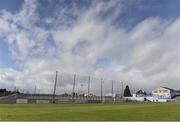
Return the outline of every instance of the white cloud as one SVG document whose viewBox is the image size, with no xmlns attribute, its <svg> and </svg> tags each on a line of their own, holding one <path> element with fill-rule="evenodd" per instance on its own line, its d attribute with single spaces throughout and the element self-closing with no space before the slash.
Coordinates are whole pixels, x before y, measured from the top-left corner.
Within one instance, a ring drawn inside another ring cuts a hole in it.
<svg viewBox="0 0 180 122">
<path fill-rule="evenodd" d="M 179 40 L 180 36 L 180 19 L 178 18 L 174 21 L 155 17 L 147 18 L 143 21 L 139 23 L 127 33 L 125 28 L 116 27 L 113 23 L 116 18 L 123 12 L 122 8 L 124 7 L 122 3 L 117 1 L 104 2 L 102 1 L 96 1 L 87 9 L 79 9 L 76 3 L 73 3 L 73 8 L 62 7 L 55 9 L 55 15 L 45 19 L 46 23 L 54 25 L 48 29 L 44 27 L 38 26 L 35 23 L 39 21 L 45 21 L 40 19 L 37 11 L 38 3 L 35 1 L 26 1 L 20 11 L 14 14 L 4 11 L 0 16 L 0 28 L 1 37 L 5 37 L 9 46 L 13 57 L 19 65 L 20 69 L 18 71 L 15 69 L 0 69 L 0 82 L 6 87 L 11 87 L 15 86 L 32 90 L 35 85 L 38 85 L 39 90 L 49 92 L 52 90 L 54 73 L 57 69 L 61 72 L 74 73 L 78 73 L 84 75 L 92 75 L 100 78 L 120 80 L 125 82 L 135 89 L 144 88 L 149 90 L 155 86 L 163 84 L 164 81 L 169 81 L 170 86 L 179 89 L 176 84 L 180 79 L 179 75 L 180 61 L 180 44 Z M 107 58 L 111 60 L 110 65 L 98 67 L 97 64 L 97 60 Z M 64 78 L 67 83 L 62 83 L 66 90 L 70 87 L 69 82 L 73 79 L 73 75 L 64 75 L 69 77 Z M 110 9 L 114 9 L 108 18 L 99 16 L 103 13 L 108 13 Z M 71 19 L 71 16 L 75 16 L 77 19 Z M 36 84 L 33 82 L 37 81 Z"/>
</svg>

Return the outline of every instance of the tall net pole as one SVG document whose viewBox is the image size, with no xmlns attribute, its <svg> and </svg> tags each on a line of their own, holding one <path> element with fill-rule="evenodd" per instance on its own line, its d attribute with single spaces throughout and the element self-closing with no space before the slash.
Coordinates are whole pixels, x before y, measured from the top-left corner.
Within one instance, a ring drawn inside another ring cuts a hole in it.
<svg viewBox="0 0 180 122">
<path fill-rule="evenodd" d="M 54 86 L 53 99 L 53 103 L 55 103 L 55 97 L 56 91 L 57 79 L 58 71 L 56 71 L 55 81 Z"/>
<path fill-rule="evenodd" d="M 76 79 L 76 74 L 74 74 L 73 89 L 72 97 L 74 98 L 72 98 L 74 103 L 75 99 L 75 91 Z"/>
<path fill-rule="evenodd" d="M 90 77 L 89 75 L 88 82 L 88 99 L 89 101 L 90 93 Z"/>
<path fill-rule="evenodd" d="M 121 81 L 122 89 L 122 98 L 123 96 L 124 89 L 123 86 L 123 81 Z"/>
<path fill-rule="evenodd" d="M 103 79 L 101 79 L 101 101 L 103 104 Z"/>
<path fill-rule="evenodd" d="M 114 81 L 112 79 L 112 102 L 114 102 Z"/>
</svg>

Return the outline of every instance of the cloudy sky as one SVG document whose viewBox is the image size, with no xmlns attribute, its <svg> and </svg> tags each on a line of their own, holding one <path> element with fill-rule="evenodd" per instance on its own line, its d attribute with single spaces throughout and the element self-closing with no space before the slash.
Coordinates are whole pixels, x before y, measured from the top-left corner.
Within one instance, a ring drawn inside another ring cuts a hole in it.
<svg viewBox="0 0 180 122">
<path fill-rule="evenodd" d="M 0 0 L 0 88 L 14 89 L 14 87 L 31 91 L 36 87 L 42 92 L 48 92 L 52 91 L 54 76 L 56 70 L 64 76 L 61 80 L 61 89 L 70 89 L 74 73 L 84 77 L 89 75 L 97 78 L 101 78 L 110 83 L 110 80 L 121 81 L 129 85 L 132 90 L 141 89 L 150 90 L 158 86 L 165 86 L 180 89 L 180 5 L 180 0 L 91 0 L 6 0 Z M 100 80 L 95 79 L 93 83 L 98 85 Z"/>
</svg>

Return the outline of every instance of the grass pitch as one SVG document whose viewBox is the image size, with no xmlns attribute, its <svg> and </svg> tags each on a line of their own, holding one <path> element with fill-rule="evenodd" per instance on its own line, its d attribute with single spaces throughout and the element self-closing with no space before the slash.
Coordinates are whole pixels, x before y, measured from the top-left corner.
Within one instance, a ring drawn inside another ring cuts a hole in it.
<svg viewBox="0 0 180 122">
<path fill-rule="evenodd" d="M 23 120 L 23 121 L 27 120 L 31 121 L 36 120 L 34 121 L 43 120 L 41 121 L 46 120 L 75 121 L 73 120 L 80 121 L 94 121 L 92 120 L 101 121 L 116 121 L 120 120 L 127 121 L 125 120 L 132 121 L 130 120 L 137 121 L 146 121 L 150 120 L 152 121 L 157 120 L 161 121 L 166 120 L 172 121 L 173 120 L 180 120 L 180 103 L 123 103 L 121 104 L 0 104 L 0 120 L 19 120 L 19 121 Z"/>
</svg>

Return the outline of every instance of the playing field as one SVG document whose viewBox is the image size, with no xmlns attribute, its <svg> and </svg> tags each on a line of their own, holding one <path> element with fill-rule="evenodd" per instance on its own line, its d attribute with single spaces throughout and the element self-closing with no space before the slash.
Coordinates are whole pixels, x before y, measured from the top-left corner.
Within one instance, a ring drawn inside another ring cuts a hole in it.
<svg viewBox="0 0 180 122">
<path fill-rule="evenodd" d="M 127 103 L 121 104 L 0 104 L 0 120 L 63 120 L 80 120 L 86 121 L 93 120 L 107 120 L 111 121 L 118 120 L 150 120 L 180 120 L 180 103 Z"/>
</svg>

